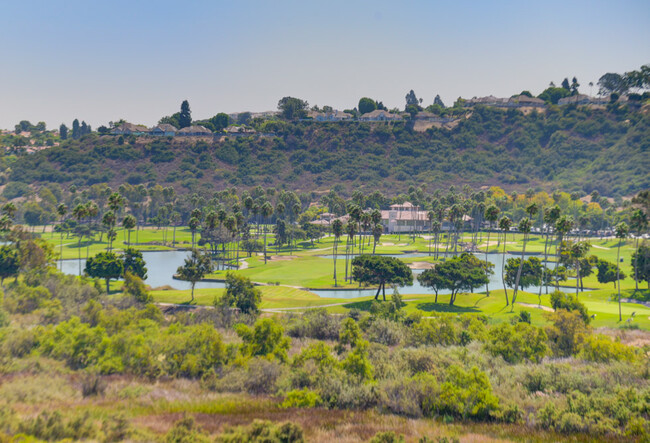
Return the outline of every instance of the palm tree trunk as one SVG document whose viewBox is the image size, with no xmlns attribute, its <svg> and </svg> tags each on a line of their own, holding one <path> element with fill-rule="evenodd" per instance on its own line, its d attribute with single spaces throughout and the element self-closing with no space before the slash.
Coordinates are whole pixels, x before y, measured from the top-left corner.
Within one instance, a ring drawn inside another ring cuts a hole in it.
<svg viewBox="0 0 650 443">
<path fill-rule="evenodd" d="M 639 246 L 638 247 L 639 242 L 640 230 L 637 233 L 636 243 L 635 246 L 636 251 L 635 258 L 634 271 L 635 277 L 634 275 L 635 285 L 635 294 L 638 290 L 639 292 L 638 281 L 638 262 L 639 250 L 638 252 Z"/>
<path fill-rule="evenodd" d="M 501 272 L 502 282 L 503 284 L 506 301 L 506 306 L 510 305 L 509 304 L 508 293 L 506 284 L 504 276 L 505 272 L 506 249 L 506 247 L 507 231 L 504 231 L 503 253 L 502 267 Z"/>
<path fill-rule="evenodd" d="M 489 267 L 488 260 L 489 241 L 490 239 L 490 230 L 488 230 L 487 241 L 485 256 L 486 266 L 486 276 L 488 276 L 488 280 L 486 283 L 486 295 L 488 298 L 490 294 L 489 291 L 489 284 L 488 265 Z"/>
<path fill-rule="evenodd" d="M 336 267 L 337 263 L 337 242 L 336 237 L 334 241 L 333 252 L 334 270 L 333 275 L 334 279 L 335 287 L 337 287 L 337 271 Z"/>
<path fill-rule="evenodd" d="M 521 258 L 518 269 L 515 284 L 513 291 L 512 303 L 511 310 L 514 310 L 514 305 L 516 301 L 521 274 L 523 268 L 523 264 L 525 256 L 525 252 L 527 239 L 527 235 L 528 234 L 524 233 L 522 253 Z"/>
<path fill-rule="evenodd" d="M 621 242 L 619 238 L 619 241 L 617 251 L 617 276 L 618 296 L 619 318 L 619 322 L 622 321 L 621 297 L 620 278 L 620 244 Z"/>
<path fill-rule="evenodd" d="M 545 285 L 545 275 L 546 267 L 548 263 L 547 253 L 548 237 L 548 229 L 550 228 L 546 227 L 545 238 L 544 261 L 542 269 L 542 279 L 539 290 L 539 295 L 538 297 L 540 306 L 541 304 L 541 298 L 543 286 L 547 287 L 546 288 L 546 294 L 548 294 L 548 285 Z"/>
</svg>

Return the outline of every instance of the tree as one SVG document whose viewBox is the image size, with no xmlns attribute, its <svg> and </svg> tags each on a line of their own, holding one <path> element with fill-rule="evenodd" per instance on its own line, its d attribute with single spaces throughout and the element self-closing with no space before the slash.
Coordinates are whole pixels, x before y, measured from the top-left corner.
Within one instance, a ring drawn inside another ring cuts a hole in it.
<svg viewBox="0 0 650 443">
<path fill-rule="evenodd" d="M 580 85 L 576 77 L 574 76 L 572 79 L 571 85 L 570 87 L 572 95 L 574 95 L 578 94 L 578 89 L 580 86 Z"/>
<path fill-rule="evenodd" d="M 128 248 L 124 250 L 122 257 L 124 272 L 124 276 L 128 272 L 138 277 L 143 280 L 147 278 L 147 271 L 146 264 L 143 258 L 142 252 L 133 248 Z"/>
<path fill-rule="evenodd" d="M 343 233 L 343 225 L 340 219 L 335 219 L 332 223 L 332 232 L 334 237 L 333 250 L 334 270 L 333 275 L 335 286 L 337 286 L 337 264 L 338 244 L 341 237 Z"/>
<path fill-rule="evenodd" d="M 274 357 L 283 362 L 287 360 L 287 352 L 290 346 L 290 339 L 284 336 L 284 331 L 281 325 L 275 319 L 269 318 L 264 318 L 257 321 L 252 329 L 244 324 L 240 324 L 236 326 L 236 332 L 243 339 L 242 352 L 244 355 L 269 357 Z"/>
<path fill-rule="evenodd" d="M 406 94 L 405 98 L 406 102 L 406 106 L 412 105 L 419 106 L 420 102 L 416 96 L 416 95 L 413 90 L 411 90 Z"/>
<path fill-rule="evenodd" d="M 445 108 L 445 106 L 439 94 L 435 96 L 433 104 L 436 105 L 441 106 L 439 107 Z"/>
<path fill-rule="evenodd" d="M 562 88 L 567 90 L 567 91 L 571 89 L 570 86 L 568 78 L 566 78 L 562 81 L 561 86 Z"/>
<path fill-rule="evenodd" d="M 180 129 L 191 126 L 192 122 L 190 106 L 188 101 L 184 100 L 181 105 L 180 113 L 178 118 L 178 122 Z"/>
<path fill-rule="evenodd" d="M 222 306 L 236 306 L 242 313 L 251 314 L 257 314 L 259 311 L 259 305 L 262 299 L 262 294 L 260 290 L 254 286 L 250 279 L 238 274 L 229 271 L 226 275 L 226 291 L 221 300 Z"/>
<path fill-rule="evenodd" d="M 131 231 L 134 227 L 135 228 L 137 222 L 136 218 L 133 215 L 129 214 L 124 217 L 124 218 L 122 222 L 122 225 L 125 230 L 127 230 L 128 234 L 128 240 L 127 245 L 131 245 L 130 240 Z"/>
<path fill-rule="evenodd" d="M 124 293 L 133 297 L 140 303 L 149 303 L 153 301 L 153 297 L 151 295 L 147 290 L 145 285 L 142 280 L 139 276 L 133 274 L 127 270 L 125 270 L 124 275 L 125 282 L 124 283 Z"/>
<path fill-rule="evenodd" d="M 516 301 L 517 294 L 520 283 L 520 279 L 523 266 L 525 259 L 525 254 L 526 246 L 529 234 L 531 230 L 532 225 L 532 221 L 528 218 L 523 218 L 519 223 L 518 227 L 519 231 L 524 234 L 522 252 L 516 279 L 515 284 L 513 288 L 512 305 L 512 309 L 514 309 L 514 305 Z M 528 209 L 527 207 L 527 212 L 531 215 L 537 211 L 533 209 L 530 205 Z"/>
<path fill-rule="evenodd" d="M 273 207 L 267 200 L 260 209 L 263 220 L 264 226 L 264 263 L 267 264 L 267 225 L 270 221 L 269 219 L 273 213 Z"/>
<path fill-rule="evenodd" d="M 180 280 L 189 281 L 191 284 L 191 298 L 190 302 L 194 302 L 194 292 L 195 284 L 199 281 L 206 275 L 211 272 L 213 268 L 210 257 L 207 253 L 202 252 L 193 247 L 190 257 L 185 258 L 183 266 L 178 267 L 177 272 L 177 276 Z"/>
<path fill-rule="evenodd" d="M 623 94 L 627 92 L 629 88 L 628 84 L 624 77 L 619 74 L 615 73 L 607 73 L 600 77 L 597 83 L 599 87 L 598 95 L 610 95 L 614 93 L 619 94 Z"/>
<path fill-rule="evenodd" d="M 360 114 L 365 114 L 373 111 L 377 109 L 377 105 L 375 101 L 375 100 L 372 99 L 367 97 L 364 97 L 359 100 L 358 107 L 358 109 Z"/>
<path fill-rule="evenodd" d="M 0 248 L 0 286 L 3 285 L 4 279 L 8 277 L 17 277 L 20 266 L 19 258 L 16 249 L 8 245 L 2 245 Z"/>
<path fill-rule="evenodd" d="M 121 259 L 114 252 L 101 252 L 87 260 L 85 268 L 85 273 L 91 277 L 96 278 L 105 278 L 107 294 L 110 292 L 110 288 L 109 283 L 111 279 L 118 279 L 123 275 L 124 265 Z"/>
<path fill-rule="evenodd" d="M 437 302 L 439 291 L 450 287 L 451 283 L 447 280 L 447 276 L 443 269 L 436 269 L 440 266 L 444 265 L 444 263 L 439 264 L 435 264 L 434 268 L 428 269 L 423 272 L 418 276 L 418 280 L 422 286 L 430 288 L 434 291 L 435 295 L 435 304 Z"/>
<path fill-rule="evenodd" d="M 521 263 L 521 258 L 511 258 L 507 260 L 505 278 L 504 280 L 507 285 L 514 288 L 515 287 L 517 274 L 521 265 L 521 272 L 519 282 L 519 288 L 523 290 L 528 287 L 533 286 L 540 285 L 541 283 L 542 269 L 543 267 L 540 260 L 535 256 L 523 261 L 523 266 Z"/>
<path fill-rule="evenodd" d="M 488 230 L 487 242 L 486 246 L 485 257 L 486 267 L 488 263 L 488 254 L 490 243 L 490 235 L 492 228 L 493 223 L 497 221 L 500 210 L 496 205 L 491 205 L 486 208 L 484 216 L 485 220 L 489 223 Z M 490 297 L 489 296 L 489 280 L 486 284 L 486 296 Z"/>
<path fill-rule="evenodd" d="M 59 133 L 61 140 L 66 140 L 68 135 L 68 129 L 66 125 L 65 124 L 61 124 L 59 128 Z"/>
<path fill-rule="evenodd" d="M 608 283 L 613 282 L 615 287 L 617 286 L 617 282 L 620 279 L 625 279 L 626 277 L 625 273 L 617 270 L 617 266 L 613 263 L 602 260 L 597 261 L 597 279 L 599 283 L 604 284 Z"/>
<path fill-rule="evenodd" d="M 74 139 L 78 139 L 81 135 L 80 123 L 79 123 L 78 119 L 76 119 L 73 121 L 72 128 L 72 138 Z"/>
<path fill-rule="evenodd" d="M 576 270 L 576 297 L 578 297 L 579 285 L 581 278 L 580 271 L 581 273 L 581 267 L 580 262 L 586 254 L 591 246 L 588 242 L 582 241 L 577 241 L 575 242 L 565 242 L 565 244 L 562 248 L 562 255 L 560 258 L 560 262 L 572 267 Z"/>
<path fill-rule="evenodd" d="M 381 291 L 386 302 L 385 291 L 385 287 L 386 283 L 401 286 L 411 286 L 413 282 L 413 276 L 410 268 L 404 263 L 396 258 L 383 256 L 371 255 L 362 255 L 355 257 L 352 261 L 352 276 L 361 283 L 367 285 L 379 285 L 375 297 L 376 301 L 378 298 Z"/>
<path fill-rule="evenodd" d="M 648 220 L 646 215 L 643 210 L 639 209 L 635 210 L 630 218 L 630 228 L 636 232 L 636 239 L 635 250 L 639 250 L 639 240 L 644 231 L 648 230 Z M 638 265 L 636 261 L 638 259 L 638 255 L 635 255 L 634 260 L 636 260 L 633 265 L 635 285 L 635 292 L 639 290 L 638 285 L 639 280 L 638 277 Z"/>
<path fill-rule="evenodd" d="M 503 256 L 501 273 L 506 301 L 506 307 L 509 303 L 507 289 L 505 281 L 505 266 L 506 246 L 507 232 L 509 232 L 512 222 L 509 217 L 503 216 L 499 221 L 499 229 L 501 229 L 503 233 Z"/>
<path fill-rule="evenodd" d="M 642 281 L 646 281 L 648 284 L 648 289 L 650 289 L 650 246 L 644 242 L 645 243 L 641 244 L 633 254 L 632 260 L 634 264 L 634 269 L 635 273 L 634 277 L 637 282 Z"/>
<path fill-rule="evenodd" d="M 308 102 L 297 98 L 287 96 L 282 98 L 278 103 L 278 108 L 281 112 L 282 117 L 288 120 L 295 120 L 300 119 L 306 117 L 308 108 L 309 107 Z"/>
<path fill-rule="evenodd" d="M 627 236 L 629 232 L 629 227 L 625 222 L 621 222 L 615 226 L 615 236 L 619 239 L 617 247 L 617 280 L 620 280 L 620 246 L 623 241 Z M 618 294 L 619 316 L 619 321 L 622 321 L 621 296 L 620 283 L 619 281 L 618 288 Z"/>
<path fill-rule="evenodd" d="M 543 285 L 540 285 L 539 298 L 541 301 L 542 286 L 546 286 L 546 293 L 548 293 L 548 288 L 547 279 L 545 278 L 545 274 L 547 270 L 546 264 L 548 263 L 548 241 L 551 228 L 554 226 L 557 220 L 560 216 L 561 211 L 559 206 L 555 205 L 554 207 L 544 209 L 543 218 L 544 225 L 543 230 L 545 235 L 544 252 L 544 265 L 545 265 L 542 269 L 542 279 Z"/>
</svg>

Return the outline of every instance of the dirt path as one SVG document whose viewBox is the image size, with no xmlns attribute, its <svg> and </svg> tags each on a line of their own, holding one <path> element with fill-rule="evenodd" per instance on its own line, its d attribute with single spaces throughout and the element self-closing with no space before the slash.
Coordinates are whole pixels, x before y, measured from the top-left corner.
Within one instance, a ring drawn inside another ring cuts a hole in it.
<svg viewBox="0 0 650 443">
<path fill-rule="evenodd" d="M 610 248 L 597 245 L 593 244 L 591 246 L 598 249 L 606 250 L 610 250 Z"/>
<path fill-rule="evenodd" d="M 516 304 L 526 307 L 532 308 L 541 309 L 547 312 L 553 312 L 555 311 L 551 308 L 546 306 L 533 304 L 530 303 L 516 302 Z"/>
</svg>

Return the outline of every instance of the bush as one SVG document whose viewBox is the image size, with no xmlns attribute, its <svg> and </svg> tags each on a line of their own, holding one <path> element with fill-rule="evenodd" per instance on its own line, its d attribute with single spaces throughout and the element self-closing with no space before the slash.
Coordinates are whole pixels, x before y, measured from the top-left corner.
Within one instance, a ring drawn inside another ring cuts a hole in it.
<svg viewBox="0 0 650 443">
<path fill-rule="evenodd" d="M 250 425 L 231 428 L 226 428 L 224 432 L 217 437 L 216 441 L 220 443 L 239 443 L 243 442 L 272 443 L 300 443 L 304 442 L 303 430 L 299 425 L 289 422 L 281 423 L 275 426 L 272 422 L 255 419 Z"/>
<path fill-rule="evenodd" d="M 617 342 L 612 341 L 609 337 L 599 334 L 595 335 L 590 335 L 586 336 L 580 345 L 578 355 L 579 357 L 590 361 L 599 362 L 608 362 L 612 360 L 621 361 L 631 361 L 635 359 L 635 354 L 632 348 Z"/>
<path fill-rule="evenodd" d="M 207 442 L 211 441 L 196 424 L 194 418 L 190 416 L 183 418 L 175 423 L 165 437 L 165 442 L 170 443 L 182 443 Z"/>
<path fill-rule="evenodd" d="M 282 408 L 312 408 L 321 405 L 323 401 L 319 394 L 308 389 L 303 389 L 301 390 L 295 390 L 288 392 L 285 399 L 281 405 Z"/>
<path fill-rule="evenodd" d="M 394 346 L 399 344 L 402 340 L 404 335 L 403 330 L 400 324 L 394 321 L 382 318 L 379 318 L 373 321 L 367 332 L 368 338 L 371 342 L 383 344 L 389 346 Z"/>
<path fill-rule="evenodd" d="M 518 323 L 513 326 L 506 323 L 503 323 L 491 328 L 488 333 L 488 340 L 484 347 L 494 356 L 500 356 L 506 361 L 510 363 L 517 363 L 525 359 L 538 362 L 546 355 L 548 349 L 546 345 L 547 336 L 543 329 L 532 326 L 527 323 Z"/>
<path fill-rule="evenodd" d="M 341 323 L 340 318 L 329 314 L 325 308 L 309 309 L 301 316 L 298 319 L 295 324 L 288 328 L 288 335 L 294 337 L 307 337 L 322 340 L 338 340 L 340 325 Z"/>
<path fill-rule="evenodd" d="M 392 431 L 386 432 L 379 432 L 371 438 L 370 443 L 399 443 L 404 442 L 404 438 L 402 435 L 398 435 Z"/>
<path fill-rule="evenodd" d="M 282 365 L 275 361 L 271 361 L 261 358 L 256 358 L 249 361 L 248 368 L 243 384 L 244 389 L 251 394 L 268 394 L 275 393 L 277 382 L 283 371 Z"/>
<path fill-rule="evenodd" d="M 560 309 L 563 309 L 570 312 L 574 311 L 578 313 L 586 324 L 590 323 L 591 319 L 588 314 L 588 311 L 584 304 L 582 304 L 574 294 L 566 294 L 556 290 L 550 296 L 551 306 L 556 311 Z"/>
<path fill-rule="evenodd" d="M 83 398 L 84 397 L 95 396 L 99 395 L 103 396 L 107 387 L 107 383 L 97 374 L 87 374 L 82 381 L 81 388 Z"/>
</svg>

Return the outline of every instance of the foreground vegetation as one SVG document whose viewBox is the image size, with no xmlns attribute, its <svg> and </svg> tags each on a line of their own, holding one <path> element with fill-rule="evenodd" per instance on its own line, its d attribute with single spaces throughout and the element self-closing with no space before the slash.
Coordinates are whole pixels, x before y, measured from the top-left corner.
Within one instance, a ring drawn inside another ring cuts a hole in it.
<svg viewBox="0 0 650 443">
<path fill-rule="evenodd" d="M 259 312 L 269 300 L 296 297 L 280 286 L 256 288 L 244 277 L 230 278 L 227 288 L 214 296 L 211 310 L 151 305 L 152 295 L 131 273 L 121 291 L 105 294 L 103 282 L 59 274 L 52 264 L 54 247 L 17 227 L 8 237 L 19 267 L 16 277 L 5 279 L 0 324 L 0 370 L 2 374 L 0 431 L 7 438 L 20 435 L 46 440 L 219 441 L 246 441 L 263 435 L 269 441 L 362 441 L 374 438 L 396 442 L 400 435 L 408 440 L 472 438 L 556 441 L 568 437 L 641 441 L 649 437 L 650 381 L 648 334 L 629 325 L 616 331 L 594 329 L 595 323 L 579 302 L 569 297 L 550 312 L 520 308 L 497 324 L 481 313 L 437 310 L 422 316 L 422 305 L 433 304 L 423 297 L 419 306 L 405 305 L 398 294 L 385 302 L 356 302 L 345 308 L 344 315 L 332 315 L 324 309 L 311 309 L 301 315 Z M 537 298 L 520 294 L 521 302 Z M 489 298 L 501 298 L 497 290 Z"/>
</svg>

